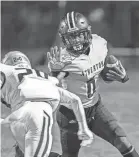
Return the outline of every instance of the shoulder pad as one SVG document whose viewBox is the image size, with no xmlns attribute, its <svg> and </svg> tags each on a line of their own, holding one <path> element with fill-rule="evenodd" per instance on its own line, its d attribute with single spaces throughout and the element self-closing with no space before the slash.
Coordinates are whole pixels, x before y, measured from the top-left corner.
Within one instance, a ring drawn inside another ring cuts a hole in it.
<svg viewBox="0 0 139 157">
<path fill-rule="evenodd" d="M 106 56 L 108 52 L 107 43 L 107 41 L 103 38 L 99 36 L 96 34 L 92 34 L 92 44 L 95 50 L 99 50 L 102 56 L 103 53 L 105 56 Z"/>
<path fill-rule="evenodd" d="M 96 34 L 92 34 L 92 41 L 95 41 L 101 43 L 99 42 L 106 44 L 107 44 L 107 41 L 103 38 L 99 36 Z"/>
</svg>

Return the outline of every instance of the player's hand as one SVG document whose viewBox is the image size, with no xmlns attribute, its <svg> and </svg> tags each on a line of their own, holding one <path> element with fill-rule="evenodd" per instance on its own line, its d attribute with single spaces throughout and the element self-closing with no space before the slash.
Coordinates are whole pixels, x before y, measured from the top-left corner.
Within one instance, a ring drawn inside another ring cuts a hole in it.
<svg viewBox="0 0 139 157">
<path fill-rule="evenodd" d="M 114 69 L 110 69 L 106 75 L 109 80 L 122 82 L 126 82 L 128 79 L 128 77 L 124 68 L 120 61 L 119 60 L 119 65 L 114 67 L 112 68 Z"/>
<path fill-rule="evenodd" d="M 48 64 L 48 66 L 51 72 L 52 70 L 54 71 L 58 71 L 62 70 L 65 66 L 71 63 L 71 60 L 67 57 L 63 57 L 62 52 L 61 54 L 62 50 L 62 47 L 59 48 L 59 50 L 57 46 L 53 47 L 50 49 L 50 52 L 47 52 Z"/>
<path fill-rule="evenodd" d="M 82 141 L 80 145 L 83 146 L 90 146 L 92 143 L 94 139 L 93 134 L 89 129 L 85 129 L 87 130 L 79 130 L 77 134 L 78 134 L 78 135 L 79 140 L 83 140 Z"/>
</svg>

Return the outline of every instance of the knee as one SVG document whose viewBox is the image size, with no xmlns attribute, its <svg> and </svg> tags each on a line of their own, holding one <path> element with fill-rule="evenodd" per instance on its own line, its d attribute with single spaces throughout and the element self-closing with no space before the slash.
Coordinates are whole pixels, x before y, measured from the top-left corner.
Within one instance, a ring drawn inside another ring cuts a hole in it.
<svg viewBox="0 0 139 157">
<path fill-rule="evenodd" d="M 120 152 L 124 152 L 125 151 L 130 147 L 131 147 L 131 143 L 128 141 L 127 137 L 117 137 L 114 141 L 114 145 Z"/>
</svg>

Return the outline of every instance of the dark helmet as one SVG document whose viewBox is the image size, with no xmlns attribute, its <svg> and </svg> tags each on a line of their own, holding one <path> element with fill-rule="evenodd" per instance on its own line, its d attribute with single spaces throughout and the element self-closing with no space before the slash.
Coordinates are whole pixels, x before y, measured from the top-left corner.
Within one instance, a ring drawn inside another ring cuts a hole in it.
<svg viewBox="0 0 139 157">
<path fill-rule="evenodd" d="M 59 30 L 59 34 L 62 39 L 63 42 L 67 49 L 68 50 L 75 55 L 85 54 L 87 50 L 91 43 L 92 38 L 91 33 L 91 27 L 88 22 L 86 17 L 83 15 L 77 12 L 73 12 L 75 11 L 67 13 L 65 17 L 64 17 L 60 23 Z"/>
</svg>

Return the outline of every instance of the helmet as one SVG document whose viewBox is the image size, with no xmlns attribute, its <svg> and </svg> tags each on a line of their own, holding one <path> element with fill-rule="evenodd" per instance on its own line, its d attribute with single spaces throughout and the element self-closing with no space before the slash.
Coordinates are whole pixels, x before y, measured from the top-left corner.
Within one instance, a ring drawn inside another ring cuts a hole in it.
<svg viewBox="0 0 139 157">
<path fill-rule="evenodd" d="M 2 61 L 3 64 L 10 65 L 23 68 L 31 68 L 31 64 L 27 56 L 21 52 L 19 51 L 12 51 L 8 52 L 5 56 Z"/>
<path fill-rule="evenodd" d="M 90 45 L 92 40 L 91 31 L 91 27 L 88 22 L 85 16 L 77 12 L 72 11 L 74 12 L 71 12 L 67 13 L 65 17 L 64 17 L 60 23 L 59 30 L 59 34 L 64 44 L 69 52 L 73 53 L 75 55 L 85 54 L 87 49 L 88 49 Z"/>
</svg>

